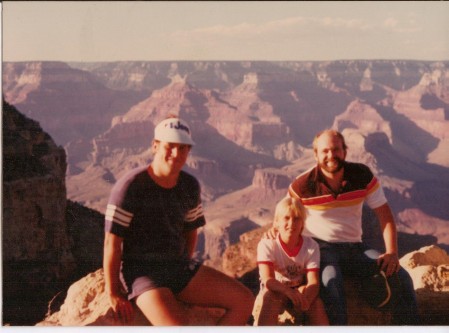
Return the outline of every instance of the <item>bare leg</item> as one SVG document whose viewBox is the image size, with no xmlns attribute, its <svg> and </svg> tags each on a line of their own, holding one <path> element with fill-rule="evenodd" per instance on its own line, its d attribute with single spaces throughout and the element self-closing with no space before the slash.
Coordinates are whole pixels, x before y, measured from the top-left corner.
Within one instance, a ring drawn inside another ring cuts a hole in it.
<svg viewBox="0 0 449 333">
<path fill-rule="evenodd" d="M 137 297 L 136 302 L 137 305 L 153 326 L 168 326 L 173 325 L 175 326 L 188 325 L 189 322 L 188 317 L 183 307 L 179 303 L 169 288 L 157 288 L 145 292 Z"/>
<path fill-rule="evenodd" d="M 318 295 L 310 305 L 309 309 L 305 312 L 307 325 L 320 326 L 325 326 L 329 325 L 329 323 L 324 304 L 322 300 L 321 300 Z M 303 285 L 298 288 L 300 292 L 304 294 L 305 285 Z M 299 309 L 297 309 L 298 312 L 303 312 Z"/>
<path fill-rule="evenodd" d="M 263 299 L 257 324 L 259 326 L 276 326 L 278 323 L 278 316 L 285 308 L 285 297 L 279 293 L 273 292 L 267 289 L 263 294 Z"/>
<path fill-rule="evenodd" d="M 196 305 L 224 308 L 226 311 L 225 315 L 220 319 L 219 325 L 229 326 L 234 325 L 246 325 L 251 313 L 254 302 L 254 297 L 250 290 L 233 278 L 211 268 L 203 265 L 201 267 L 187 286 L 181 293 L 177 295 L 178 299 L 184 302 Z"/>
<path fill-rule="evenodd" d="M 306 313 L 308 321 L 310 325 L 321 326 L 325 326 L 329 325 L 329 323 L 327 315 L 325 309 L 324 304 L 321 299 L 318 296 L 313 302 L 309 309 Z"/>
</svg>

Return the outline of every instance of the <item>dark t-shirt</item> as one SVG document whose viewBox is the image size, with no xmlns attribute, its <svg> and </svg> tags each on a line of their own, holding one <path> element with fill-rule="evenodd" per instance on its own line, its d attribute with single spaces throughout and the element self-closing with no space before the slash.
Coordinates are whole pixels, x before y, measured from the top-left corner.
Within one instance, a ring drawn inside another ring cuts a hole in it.
<svg viewBox="0 0 449 333">
<path fill-rule="evenodd" d="M 200 187 L 198 181 L 188 173 L 181 171 L 177 185 L 170 189 L 162 188 L 154 182 L 148 173 L 148 166 L 133 170 L 120 179 L 112 189 L 107 208 L 105 222 L 105 230 L 123 238 L 123 270 L 125 281 L 143 275 L 152 265 L 180 259 L 185 259 L 188 255 L 183 233 L 200 227 L 205 224 L 200 195 Z"/>
</svg>

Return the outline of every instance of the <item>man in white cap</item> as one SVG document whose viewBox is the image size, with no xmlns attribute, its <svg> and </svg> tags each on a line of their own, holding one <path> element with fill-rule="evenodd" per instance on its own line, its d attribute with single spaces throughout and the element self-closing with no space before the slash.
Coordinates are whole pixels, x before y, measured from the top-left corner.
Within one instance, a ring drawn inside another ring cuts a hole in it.
<svg viewBox="0 0 449 333">
<path fill-rule="evenodd" d="M 133 301 L 153 325 L 189 325 L 189 319 L 179 301 L 191 304 L 223 308 L 227 310 L 218 324 L 225 325 L 245 325 L 251 313 L 254 297 L 250 290 L 236 280 L 197 261 L 192 259 L 197 239 L 197 229 L 205 224 L 200 195 L 200 186 L 195 178 L 182 170 L 193 144 L 189 125 L 179 118 L 167 118 L 156 126 L 152 146 L 154 157 L 150 165 L 133 170 L 118 181 L 112 190 L 108 204 L 105 219 L 104 268 L 106 288 L 115 317 L 123 323 L 130 323 L 133 317 Z M 122 276 L 127 290 L 123 291 Z"/>
</svg>

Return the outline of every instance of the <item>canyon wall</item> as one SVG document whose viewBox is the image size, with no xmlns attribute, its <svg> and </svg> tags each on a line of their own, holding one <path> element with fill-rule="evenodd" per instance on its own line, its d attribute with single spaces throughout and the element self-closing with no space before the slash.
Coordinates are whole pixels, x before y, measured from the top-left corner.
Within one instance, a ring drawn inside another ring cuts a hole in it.
<svg viewBox="0 0 449 333">
<path fill-rule="evenodd" d="M 3 102 L 3 177 L 2 200 L 2 294 L 3 324 L 22 325 L 31 325 L 42 319 L 50 307 L 58 307 L 58 296 L 64 298 L 66 288 L 80 277 L 100 267 L 102 260 L 103 226 L 103 215 L 73 202 L 67 200 L 65 177 L 67 163 L 64 149 L 56 145 L 50 136 L 44 132 L 37 122 L 24 116 L 11 105 Z"/>
<path fill-rule="evenodd" d="M 17 313 L 17 309 L 24 305 L 29 313 L 27 317 L 34 317 L 35 321 L 45 313 L 39 313 L 39 304 L 46 304 L 50 299 L 72 275 L 76 267 L 74 258 L 71 252 L 71 246 L 65 219 L 67 194 L 65 184 L 66 159 L 64 149 L 55 145 L 51 137 L 42 130 L 38 123 L 25 117 L 9 104 L 3 102 L 3 182 L 2 205 L 3 210 L 2 233 L 3 271 L 3 317 L 7 320 L 20 320 L 24 313 Z"/>
</svg>

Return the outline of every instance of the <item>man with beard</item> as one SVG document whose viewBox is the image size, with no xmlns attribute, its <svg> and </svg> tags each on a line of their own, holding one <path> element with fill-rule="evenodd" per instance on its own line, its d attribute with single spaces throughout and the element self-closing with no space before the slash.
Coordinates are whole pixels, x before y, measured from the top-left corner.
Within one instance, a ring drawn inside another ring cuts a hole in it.
<svg viewBox="0 0 449 333">
<path fill-rule="evenodd" d="M 344 293 L 343 275 L 358 276 L 362 281 L 370 281 L 373 285 L 379 282 L 391 292 L 391 298 L 377 300 L 376 308 L 388 304 L 392 312 L 394 325 L 409 325 L 417 323 L 417 306 L 412 280 L 406 271 L 399 265 L 396 227 L 392 212 L 388 204 L 379 181 L 365 164 L 346 162 L 347 148 L 343 135 L 335 130 L 325 130 L 316 135 L 313 144 L 316 166 L 300 175 L 293 181 L 289 188 L 289 195 L 301 201 L 308 212 L 305 224 L 304 235 L 314 238 L 320 246 L 321 258 L 321 297 L 324 301 L 331 325 L 347 325 L 346 303 Z M 362 243 L 362 207 L 365 202 L 373 210 L 379 221 L 385 245 L 385 252 L 381 254 Z M 375 288 L 368 300 L 375 302 L 377 297 L 381 297 L 384 288 L 379 288 L 378 293 L 375 286 L 367 286 Z"/>
</svg>

